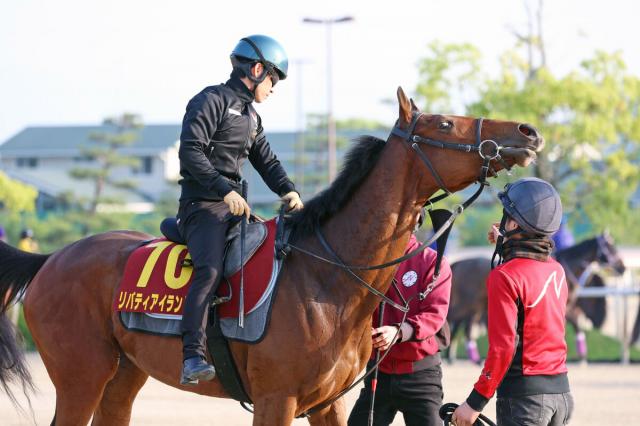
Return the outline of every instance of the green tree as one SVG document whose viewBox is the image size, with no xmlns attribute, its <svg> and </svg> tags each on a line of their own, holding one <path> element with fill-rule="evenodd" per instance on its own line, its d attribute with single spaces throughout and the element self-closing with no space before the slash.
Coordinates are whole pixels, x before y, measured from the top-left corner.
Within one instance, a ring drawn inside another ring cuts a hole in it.
<svg viewBox="0 0 640 426">
<path fill-rule="evenodd" d="M 27 212 L 33 212 L 35 208 L 35 201 L 38 194 L 36 189 L 31 186 L 9 178 L 4 172 L 0 171 L 0 204 L 1 209 L 12 213 Z"/>
<path fill-rule="evenodd" d="M 94 167 L 75 168 L 70 171 L 71 176 L 80 180 L 88 180 L 93 182 L 94 191 L 89 204 L 88 211 L 91 215 L 95 215 L 98 205 L 102 202 L 116 202 L 119 200 L 109 199 L 103 195 L 106 185 L 122 189 L 133 189 L 137 186 L 133 181 L 125 179 L 118 179 L 113 173 L 115 168 L 125 166 L 135 167 L 139 165 L 139 159 L 125 156 L 119 152 L 122 148 L 132 145 L 138 138 L 137 131 L 143 126 L 138 115 L 126 113 L 118 117 L 106 119 L 103 124 L 110 127 L 112 131 L 97 132 L 90 135 L 90 143 L 81 148 L 81 154 L 97 163 Z"/>
<path fill-rule="evenodd" d="M 438 89 L 449 86 L 455 73 L 466 89 L 474 93 L 475 100 L 463 102 L 462 109 L 470 115 L 528 122 L 534 125 L 546 139 L 547 147 L 540 154 L 531 171 L 536 175 L 551 182 L 561 193 L 565 209 L 573 224 L 583 222 L 591 233 L 608 227 L 620 242 L 640 243 L 640 218 L 632 214 L 631 198 L 637 192 L 640 179 L 640 121 L 638 117 L 640 109 L 640 78 L 628 72 L 620 52 L 609 53 L 598 51 L 580 64 L 579 68 L 561 76 L 556 76 L 546 64 L 543 41 L 539 33 L 519 37 L 516 46 L 502 55 L 500 72 L 497 76 L 477 78 L 482 75 L 476 62 L 466 61 L 476 57 L 477 49 L 470 45 L 449 45 L 438 43 L 431 45 L 429 54 L 420 63 L 421 74 L 417 92 L 419 100 L 428 105 L 451 105 L 452 100 L 448 94 Z M 459 66 L 469 67 L 468 71 L 460 75 Z M 437 102 L 426 100 L 429 95 Z"/>
</svg>

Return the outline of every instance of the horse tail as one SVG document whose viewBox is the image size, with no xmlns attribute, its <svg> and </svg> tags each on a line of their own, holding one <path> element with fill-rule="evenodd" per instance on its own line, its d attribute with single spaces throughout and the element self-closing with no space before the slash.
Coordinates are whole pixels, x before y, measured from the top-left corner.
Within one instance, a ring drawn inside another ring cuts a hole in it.
<svg viewBox="0 0 640 426">
<path fill-rule="evenodd" d="M 27 368 L 25 357 L 20 336 L 15 326 L 5 314 L 6 310 L 17 297 L 24 292 L 33 278 L 50 255 L 33 254 L 24 252 L 0 241 L 0 385 L 16 407 L 21 408 L 8 384 L 15 382 L 20 384 L 27 400 L 33 417 L 33 412 L 28 395 L 29 391 L 33 392 L 35 388 L 30 374 Z"/>
<path fill-rule="evenodd" d="M 21 294 L 25 291 L 30 282 L 43 265 L 50 255 L 33 254 L 21 251 L 3 242 L 0 242 L 0 314 L 4 314 L 13 301 Z"/>
</svg>

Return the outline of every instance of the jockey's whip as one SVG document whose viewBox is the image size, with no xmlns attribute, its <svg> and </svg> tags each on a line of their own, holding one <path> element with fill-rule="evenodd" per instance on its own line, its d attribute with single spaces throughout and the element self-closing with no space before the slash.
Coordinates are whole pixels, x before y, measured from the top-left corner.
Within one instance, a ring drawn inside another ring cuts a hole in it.
<svg viewBox="0 0 640 426">
<path fill-rule="evenodd" d="M 446 403 L 440 407 L 439 411 L 439 415 L 443 422 L 444 426 L 456 425 L 451 419 L 454 411 L 459 405 L 455 403 Z M 472 424 L 475 426 L 496 426 L 496 424 L 484 415 L 480 414 L 477 420 Z"/>
<path fill-rule="evenodd" d="M 245 214 L 241 219 L 240 246 L 240 261 L 241 265 L 240 274 L 239 307 L 238 320 L 238 326 L 243 329 L 244 325 L 244 262 L 245 240 L 246 235 L 247 219 Z M 247 199 L 247 180 L 242 180 L 241 185 L 242 198 Z"/>
<path fill-rule="evenodd" d="M 379 368 L 378 365 L 380 358 L 381 353 L 380 349 L 376 349 L 376 366 L 373 377 L 371 381 L 371 395 L 369 411 L 368 420 L 368 426 L 373 426 L 374 414 L 375 396 L 377 387 L 378 375 Z M 378 327 L 381 327 L 383 324 L 383 318 L 385 305 L 384 301 L 380 303 L 378 311 Z"/>
</svg>

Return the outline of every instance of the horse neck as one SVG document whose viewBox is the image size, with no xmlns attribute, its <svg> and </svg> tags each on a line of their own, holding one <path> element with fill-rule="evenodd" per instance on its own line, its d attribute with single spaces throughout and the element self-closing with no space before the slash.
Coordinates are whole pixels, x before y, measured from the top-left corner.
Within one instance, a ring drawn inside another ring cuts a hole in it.
<svg viewBox="0 0 640 426">
<path fill-rule="evenodd" d="M 596 261 L 597 251 L 597 240 L 591 239 L 569 248 L 561 252 L 558 257 L 561 263 L 571 270 L 569 272 L 579 280 L 582 275 L 593 262 Z M 579 283 L 571 283 L 575 285 Z"/>
<path fill-rule="evenodd" d="M 391 140 L 367 178 L 344 208 L 330 219 L 323 228 L 328 242 L 346 264 L 357 265 L 372 265 L 384 263 L 403 255 L 412 231 L 415 217 L 419 209 L 418 202 L 419 173 L 415 172 L 413 165 L 419 167 L 409 149 L 400 142 Z M 356 283 L 354 278 L 343 272 L 340 276 L 345 281 L 350 281 L 336 287 L 336 295 L 347 311 L 360 313 L 357 317 L 364 319 L 370 315 L 381 300 Z M 383 293 L 388 290 L 397 267 L 392 267 L 370 271 L 354 271 L 364 280 Z M 426 196 L 436 192 L 437 188 L 435 185 Z"/>
</svg>

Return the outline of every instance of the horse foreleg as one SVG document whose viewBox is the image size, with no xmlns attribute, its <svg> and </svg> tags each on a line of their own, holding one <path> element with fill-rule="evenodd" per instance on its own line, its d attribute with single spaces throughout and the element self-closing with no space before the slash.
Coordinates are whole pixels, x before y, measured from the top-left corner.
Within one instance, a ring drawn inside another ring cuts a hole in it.
<svg viewBox="0 0 640 426">
<path fill-rule="evenodd" d="M 478 365 L 481 363 L 480 355 L 477 346 L 477 342 L 473 339 L 472 332 L 473 324 L 477 323 L 476 322 L 476 318 L 474 317 L 467 322 L 465 326 L 465 345 L 468 357 L 471 361 Z"/>
<path fill-rule="evenodd" d="M 98 426 L 102 425 L 109 426 L 129 425 L 133 403 L 139 391 L 145 383 L 148 377 L 144 372 L 137 367 L 123 354 L 121 354 L 119 365 L 115 377 L 107 384 L 97 410 L 94 415 L 92 425 Z"/>
<path fill-rule="evenodd" d="M 446 357 L 449 363 L 449 364 L 453 364 L 457 357 L 457 348 L 458 342 L 457 333 L 460 326 L 461 321 L 457 320 L 458 321 L 454 321 L 450 324 L 451 334 L 451 338 L 449 346 L 446 350 Z"/>
<path fill-rule="evenodd" d="M 587 347 L 586 336 L 584 332 L 579 326 L 578 321 L 578 313 L 576 307 L 570 311 L 567 311 L 566 319 L 569 324 L 574 328 L 575 334 L 576 351 L 580 360 L 583 364 L 587 362 Z"/>
<path fill-rule="evenodd" d="M 343 398 L 340 398 L 331 405 L 309 417 L 309 422 L 311 426 L 342 426 L 347 425 L 347 419 L 346 406 Z"/>
<path fill-rule="evenodd" d="M 297 405 L 297 399 L 293 396 L 280 394 L 270 395 L 262 396 L 254 401 L 254 407 L 253 426 L 290 426 L 294 419 Z"/>
</svg>

